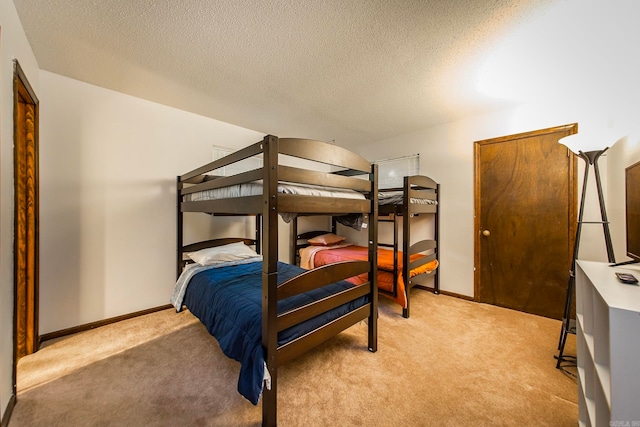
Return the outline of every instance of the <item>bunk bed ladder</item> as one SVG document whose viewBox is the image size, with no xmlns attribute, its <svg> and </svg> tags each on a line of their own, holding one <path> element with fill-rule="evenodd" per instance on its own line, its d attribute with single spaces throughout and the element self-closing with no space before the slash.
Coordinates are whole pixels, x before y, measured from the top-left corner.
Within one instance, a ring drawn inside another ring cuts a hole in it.
<svg viewBox="0 0 640 427">
<path fill-rule="evenodd" d="M 393 223 L 393 243 L 382 243 L 378 242 L 378 246 L 390 248 L 393 250 L 393 263 L 394 267 L 393 274 L 393 284 L 392 291 L 382 290 L 384 289 L 378 291 L 388 295 L 394 296 L 392 297 L 396 298 L 398 294 L 398 274 L 399 270 L 398 263 L 398 217 L 397 213 L 393 213 L 389 215 L 393 218 L 386 217 L 378 218 L 378 222 L 382 222 Z"/>
</svg>

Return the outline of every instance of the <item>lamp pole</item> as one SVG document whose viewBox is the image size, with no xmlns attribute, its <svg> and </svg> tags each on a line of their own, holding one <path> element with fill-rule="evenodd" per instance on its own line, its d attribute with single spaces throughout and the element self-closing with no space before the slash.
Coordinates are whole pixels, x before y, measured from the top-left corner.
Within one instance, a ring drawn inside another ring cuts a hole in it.
<svg viewBox="0 0 640 427">
<path fill-rule="evenodd" d="M 578 156 L 585 160 L 585 166 L 575 241 L 570 274 L 564 311 L 561 331 L 558 348 L 559 353 L 556 357 L 557 361 L 556 367 L 560 370 L 562 362 L 566 361 L 567 356 L 563 355 L 568 333 L 575 333 L 575 323 L 572 327 L 571 313 L 575 283 L 576 261 L 578 257 L 581 232 L 583 223 L 602 224 L 604 235 L 608 259 L 609 263 L 615 263 L 615 259 L 607 215 L 604 200 L 599 170 L 597 162 L 600 157 L 608 148 L 585 152 L 579 151 Z M 583 217 L 589 171 L 590 165 L 593 165 L 595 177 L 601 216 L 601 221 L 597 222 L 587 222 L 583 221 Z"/>
<path fill-rule="evenodd" d="M 609 148 L 605 148 L 604 150 L 596 151 L 592 151 L 584 153 L 580 152 L 580 156 L 584 158 L 586 162 L 586 168 L 588 168 L 589 164 L 592 164 L 594 168 L 596 183 L 602 222 L 608 259 L 609 263 L 615 263 L 615 259 L 612 242 L 603 194 L 599 170 L 597 162 L 598 158 Z M 577 256 L 577 251 L 574 254 L 574 263 Z M 587 169 L 585 169 L 585 177 L 586 175 Z M 586 188 L 586 180 L 584 185 Z"/>
</svg>

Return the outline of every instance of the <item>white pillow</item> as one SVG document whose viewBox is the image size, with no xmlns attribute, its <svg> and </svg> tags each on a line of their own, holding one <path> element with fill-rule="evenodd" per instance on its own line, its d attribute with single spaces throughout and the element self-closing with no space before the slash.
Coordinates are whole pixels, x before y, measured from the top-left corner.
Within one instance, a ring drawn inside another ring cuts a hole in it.
<svg viewBox="0 0 640 427">
<path fill-rule="evenodd" d="M 224 262 L 233 261 L 253 257 L 259 256 L 256 252 L 242 242 L 238 242 L 230 244 L 208 248 L 194 252 L 187 253 L 187 256 L 199 264 L 203 266 L 218 264 Z"/>
</svg>

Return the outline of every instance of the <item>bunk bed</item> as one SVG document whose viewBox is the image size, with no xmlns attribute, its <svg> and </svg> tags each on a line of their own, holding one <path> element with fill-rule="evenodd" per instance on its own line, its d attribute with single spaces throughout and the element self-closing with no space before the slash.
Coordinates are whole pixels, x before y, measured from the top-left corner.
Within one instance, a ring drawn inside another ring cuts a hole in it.
<svg viewBox="0 0 640 427">
<path fill-rule="evenodd" d="M 379 243 L 378 258 L 378 291 L 396 302 L 403 308 L 403 317 L 408 318 L 410 314 L 410 290 L 414 287 L 432 290 L 435 294 L 439 294 L 439 255 L 438 250 L 439 228 L 439 209 L 440 191 L 439 184 L 429 177 L 417 175 L 403 177 L 403 187 L 382 190 L 379 194 L 379 221 L 393 222 L 393 243 Z M 345 260 L 362 259 L 366 253 L 366 248 L 341 241 L 328 245 L 314 245 L 308 242 L 329 232 L 325 230 L 314 230 L 298 234 L 297 218 L 293 221 L 291 247 L 291 263 L 297 263 L 306 268 L 313 268 Z M 413 218 L 421 214 L 432 214 L 433 238 L 422 239 L 411 244 L 411 240 L 416 240 L 416 236 L 412 231 Z M 330 235 L 336 235 L 337 229 L 335 220 L 333 220 Z M 349 279 L 356 283 L 367 278 L 361 277 Z M 399 227 L 402 223 L 402 243 L 399 238 Z M 430 277 L 434 282 L 432 287 L 427 286 Z"/>
<path fill-rule="evenodd" d="M 360 321 L 367 320 L 368 350 L 377 352 L 377 207 L 377 166 L 349 151 L 331 144 L 307 139 L 280 138 L 268 134 L 259 142 L 177 177 L 177 284 L 171 299 L 178 310 L 185 306 L 202 321 L 227 355 L 241 362 L 238 390 L 255 405 L 262 397 L 262 425 L 276 425 L 277 401 L 278 367 Z M 369 223 L 368 259 L 364 261 L 348 261 L 309 271 L 278 261 L 278 214 L 287 219 L 306 214 L 341 215 L 354 214 L 367 216 Z M 215 215 L 247 215 L 256 217 L 256 239 L 232 238 L 183 244 L 184 214 L 188 212 L 203 212 Z M 246 249 L 234 260 L 208 266 L 188 262 L 195 254 L 239 244 L 254 244 L 257 250 L 252 254 Z M 262 157 L 263 167 L 229 176 L 215 177 L 216 170 L 255 156 Z M 355 286 L 343 279 L 365 274 L 366 282 Z M 285 165 L 290 158 L 307 160 L 293 162 L 306 168 Z M 237 330 L 250 328 L 251 332 L 236 336 Z M 222 318 L 235 319 L 231 322 L 222 322 Z M 315 170 L 305 165 L 320 165 Z"/>
</svg>

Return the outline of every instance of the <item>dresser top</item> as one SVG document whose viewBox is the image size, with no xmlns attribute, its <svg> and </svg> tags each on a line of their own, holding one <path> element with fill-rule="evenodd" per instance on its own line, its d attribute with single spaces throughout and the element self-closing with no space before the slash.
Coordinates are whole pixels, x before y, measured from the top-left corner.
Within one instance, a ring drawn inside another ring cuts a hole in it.
<svg viewBox="0 0 640 427">
<path fill-rule="evenodd" d="M 584 272 L 600 295 L 609 307 L 625 310 L 640 312 L 640 286 L 621 283 L 616 277 L 614 273 L 619 272 L 630 273 L 640 280 L 640 270 L 635 269 L 624 266 L 611 267 L 609 263 L 580 260 L 576 261 L 579 268 Z"/>
</svg>

